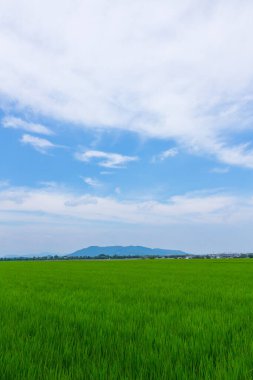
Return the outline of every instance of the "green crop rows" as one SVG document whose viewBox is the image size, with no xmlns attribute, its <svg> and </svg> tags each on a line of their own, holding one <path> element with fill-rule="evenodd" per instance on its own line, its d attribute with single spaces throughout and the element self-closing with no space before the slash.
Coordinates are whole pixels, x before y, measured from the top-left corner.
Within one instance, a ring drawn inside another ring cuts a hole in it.
<svg viewBox="0 0 253 380">
<path fill-rule="evenodd" d="M 6 380 L 23 379 L 27 380 L 68 379 L 88 380 L 105 379 L 186 380 L 207 379 L 214 380 L 253 379 L 253 260 L 148 260 L 29 262 L 0 262 L 0 378 Z"/>
</svg>

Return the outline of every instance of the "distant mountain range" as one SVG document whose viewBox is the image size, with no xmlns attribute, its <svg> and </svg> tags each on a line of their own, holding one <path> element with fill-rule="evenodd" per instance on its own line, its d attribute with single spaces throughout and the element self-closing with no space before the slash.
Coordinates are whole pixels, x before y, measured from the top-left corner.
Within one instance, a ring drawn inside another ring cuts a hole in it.
<svg viewBox="0 0 253 380">
<path fill-rule="evenodd" d="M 84 257 L 86 256 L 91 257 L 95 257 L 100 255 L 113 256 L 117 255 L 118 256 L 158 256 L 181 255 L 187 255 L 188 253 L 178 250 L 174 250 L 154 248 L 149 248 L 141 246 L 109 246 L 105 247 L 93 246 L 89 246 L 91 247 L 84 248 L 74 252 L 66 256 L 75 257 Z"/>
</svg>

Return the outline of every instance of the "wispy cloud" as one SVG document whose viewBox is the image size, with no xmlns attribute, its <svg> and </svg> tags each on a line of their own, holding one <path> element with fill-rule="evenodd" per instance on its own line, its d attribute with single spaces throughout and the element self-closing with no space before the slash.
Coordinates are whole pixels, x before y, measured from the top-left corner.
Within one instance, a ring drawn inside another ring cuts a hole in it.
<svg viewBox="0 0 253 380">
<path fill-rule="evenodd" d="M 41 124 L 34 123 L 28 122 L 16 117 L 6 117 L 2 119 L 2 124 L 4 128 L 18 129 L 23 130 L 27 132 L 45 135 L 53 135 L 53 133 L 50 129 L 45 126 Z"/>
<path fill-rule="evenodd" d="M 43 138 L 41 138 L 27 134 L 24 134 L 21 139 L 21 143 L 32 146 L 35 149 L 41 153 L 47 153 L 49 149 L 51 149 L 56 147 L 58 146 L 54 144 L 48 140 Z"/>
<path fill-rule="evenodd" d="M 167 159 L 167 158 L 171 158 L 176 156 L 178 153 L 178 149 L 176 148 L 171 148 L 169 149 L 164 151 L 157 155 L 153 156 L 151 162 L 156 163 L 154 162 L 163 161 Z"/>
<path fill-rule="evenodd" d="M 103 167 L 110 168 L 120 168 L 124 167 L 127 163 L 138 160 L 138 157 L 132 156 L 128 156 L 116 153 L 112 153 L 94 150 L 87 150 L 83 152 L 75 154 L 76 159 L 77 159 L 84 162 L 89 162 L 93 160 L 97 160 L 98 161 L 98 165 Z"/>
<path fill-rule="evenodd" d="M 8 187 L 10 185 L 10 181 L 5 179 L 1 179 L 3 180 L 0 180 L 0 188 Z"/>
<path fill-rule="evenodd" d="M 115 172 L 111 171 L 106 170 L 102 171 L 101 170 L 100 174 L 103 175 L 107 176 L 108 174 L 108 176 L 113 174 Z"/>
<path fill-rule="evenodd" d="M 40 181 L 39 184 L 40 186 L 50 189 L 50 188 L 53 189 L 58 188 L 58 190 L 61 186 L 61 184 L 60 184 L 55 181 Z"/>
<path fill-rule="evenodd" d="M 251 148 L 249 143 L 245 143 L 247 144 L 242 144 L 235 146 L 231 146 L 229 147 L 222 144 L 216 144 L 213 149 L 217 151 L 217 155 L 221 161 L 230 165 L 231 165 L 253 169 L 253 149 Z"/>
<path fill-rule="evenodd" d="M 229 172 L 229 168 L 227 167 L 215 167 L 211 169 L 210 172 L 213 173 L 221 174 L 225 174 Z"/>
<path fill-rule="evenodd" d="M 253 197 L 239 197 L 222 193 L 218 193 L 210 194 L 206 193 L 177 195 L 170 197 L 167 201 L 163 202 L 156 200 L 129 200 L 127 199 L 119 200 L 113 197 L 92 196 L 86 193 L 79 195 L 63 188 L 29 188 L 9 187 L 0 189 L 0 216 L 6 223 L 6 213 L 9 213 L 8 218 L 15 221 L 16 216 L 19 221 L 20 212 L 23 213 L 24 220 L 31 216 L 33 220 L 38 216 L 39 222 L 42 214 L 54 218 L 58 217 L 59 223 L 62 217 L 75 218 L 78 220 L 111 221 L 116 221 L 124 223 L 139 223 L 145 225 L 149 224 L 154 225 L 164 225 L 188 223 L 207 223 L 212 224 L 231 223 L 235 223 L 252 220 L 253 214 Z"/>
<path fill-rule="evenodd" d="M 148 2 L 144 0 L 115 3 L 101 0 L 75 2 L 75 7 L 70 1 L 44 0 L 38 8 L 33 1 L 22 2 L 11 0 L 1 3 L 1 14 L 4 21 L 0 26 L 0 42 L 2 59 L 0 63 L 0 92 L 13 102 L 61 120 L 66 120 L 96 129 L 123 129 L 147 136 L 174 140 L 188 148 L 191 153 L 215 156 L 220 162 L 253 168 L 252 159 L 246 149 L 231 146 L 231 136 L 252 131 L 253 45 L 250 37 L 253 33 L 253 4 L 252 0 L 216 1 L 189 0 L 173 3 L 163 0 Z M 224 145 L 219 144 L 222 138 Z"/>
<path fill-rule="evenodd" d="M 163 202 L 152 198 L 148 200 L 128 199 L 115 193 L 110 196 L 91 196 L 89 192 L 79 193 L 63 186 L 34 188 L 9 186 L 0 190 L 0 223 L 1 255 L 6 252 L 13 253 L 34 252 L 37 246 L 38 252 L 49 246 L 52 251 L 54 246 L 56 251 L 69 252 L 88 244 L 99 244 L 103 245 L 136 243 L 145 245 L 183 248 L 187 251 L 197 251 L 201 253 L 208 251 L 221 250 L 245 251 L 252 252 L 252 232 L 250 227 L 253 216 L 253 196 L 236 196 L 219 191 L 212 193 L 203 192 L 172 196 Z M 239 232 L 243 226 L 243 240 Z M 182 228 L 185 232 L 182 240 Z"/>
<path fill-rule="evenodd" d="M 83 179 L 84 183 L 85 183 L 90 186 L 95 188 L 100 187 L 102 186 L 100 185 L 102 185 L 100 181 L 94 178 L 88 177 L 80 177 Z"/>
</svg>

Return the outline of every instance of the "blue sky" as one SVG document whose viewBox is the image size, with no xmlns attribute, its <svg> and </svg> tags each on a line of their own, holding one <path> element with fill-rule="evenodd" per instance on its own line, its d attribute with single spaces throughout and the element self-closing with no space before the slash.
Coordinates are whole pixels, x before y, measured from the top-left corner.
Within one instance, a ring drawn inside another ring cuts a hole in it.
<svg viewBox="0 0 253 380">
<path fill-rule="evenodd" d="M 1 255 L 35 253 L 46 251 L 65 253 L 89 245 L 136 244 L 184 250 L 198 253 L 230 251 L 253 251 L 253 242 L 250 226 L 253 215 L 253 129 L 252 118 L 253 48 L 251 43 L 253 6 L 250 1 L 217 2 L 186 0 L 175 3 L 171 1 L 129 1 L 127 6 L 122 2 L 99 0 L 87 1 L 55 1 L 53 5 L 47 0 L 41 3 L 11 0 L 0 6 L 0 143 L 0 235 Z"/>
</svg>

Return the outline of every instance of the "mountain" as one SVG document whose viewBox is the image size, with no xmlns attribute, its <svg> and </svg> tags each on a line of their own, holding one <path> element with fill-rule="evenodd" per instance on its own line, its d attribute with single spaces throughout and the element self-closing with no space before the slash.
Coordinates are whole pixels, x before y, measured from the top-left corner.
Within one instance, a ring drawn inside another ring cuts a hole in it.
<svg viewBox="0 0 253 380">
<path fill-rule="evenodd" d="M 93 246 L 89 246 L 91 247 L 84 248 L 74 252 L 68 255 L 70 257 L 80 257 L 84 256 L 95 257 L 100 255 L 113 256 L 115 255 L 120 256 L 159 256 L 180 255 L 187 255 L 187 253 L 179 250 L 173 250 L 154 248 L 149 248 L 141 246 L 125 246 L 127 247 L 119 246 L 109 246 L 105 247 Z"/>
</svg>

